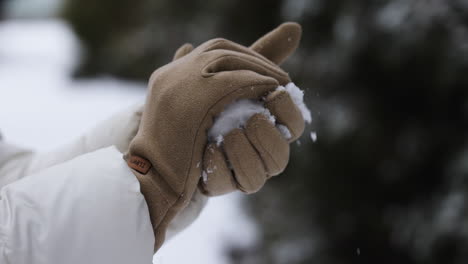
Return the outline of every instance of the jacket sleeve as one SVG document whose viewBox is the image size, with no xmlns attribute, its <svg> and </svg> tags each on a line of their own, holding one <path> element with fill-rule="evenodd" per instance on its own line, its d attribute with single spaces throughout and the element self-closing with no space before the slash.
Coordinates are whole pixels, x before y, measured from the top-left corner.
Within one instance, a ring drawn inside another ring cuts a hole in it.
<svg viewBox="0 0 468 264">
<path fill-rule="evenodd" d="M 147 206 L 143 196 L 139 189 L 139 183 L 123 160 L 120 152 L 113 146 L 77 157 L 59 165 L 54 166 L 10 184 L 0 190 L 0 263 L 72 264 L 99 263 L 128 264 L 128 263 L 147 264 L 152 262 L 154 239 Z"/>
<path fill-rule="evenodd" d="M 30 150 L 17 147 L 4 142 L 0 142 L 0 188 L 8 184 L 31 174 L 36 173 L 51 166 L 70 160 L 83 154 L 114 145 L 120 152 L 125 152 L 128 148 L 130 142 L 136 134 L 140 122 L 142 105 L 133 105 L 127 109 L 110 117 L 110 118 L 99 123 L 95 127 L 68 144 L 48 153 L 35 153 Z"/>
<path fill-rule="evenodd" d="M 37 153 L 30 150 L 11 145 L 0 139 L 0 188 L 18 180 L 26 176 L 37 173 L 52 166 L 63 163 L 81 155 L 103 148 L 111 146 L 115 146 L 119 152 L 123 153 L 127 151 L 130 142 L 137 132 L 141 117 L 142 111 L 142 105 L 134 105 L 112 116 L 108 119 L 98 124 L 92 129 L 67 145 L 53 151 L 46 153 Z M 193 197 L 191 203 L 181 212 L 174 219 L 169 225 L 166 237 L 169 240 L 191 224 L 198 216 L 207 203 L 207 197 L 200 192 L 198 190 Z"/>
</svg>

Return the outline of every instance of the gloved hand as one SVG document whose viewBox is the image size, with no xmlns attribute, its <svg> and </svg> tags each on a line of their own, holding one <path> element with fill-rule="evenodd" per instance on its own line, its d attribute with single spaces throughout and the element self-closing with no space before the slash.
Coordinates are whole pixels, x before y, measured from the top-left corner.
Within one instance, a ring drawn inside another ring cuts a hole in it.
<svg viewBox="0 0 468 264">
<path fill-rule="evenodd" d="M 210 143 L 206 148 L 203 161 L 204 179 L 200 180 L 199 186 L 202 192 L 209 196 L 216 196 L 239 190 L 246 193 L 252 193 L 258 191 L 270 177 L 280 174 L 285 168 L 289 159 L 289 143 L 300 137 L 304 130 L 305 124 L 301 112 L 287 92 L 283 90 L 270 93 L 265 98 L 264 105 L 275 118 L 277 122 L 287 127 L 291 135 L 287 140 L 282 135 L 268 117 L 262 114 L 255 114 L 247 122 L 244 129 L 236 129 L 224 136 L 223 147 L 216 143 Z M 255 42 L 250 49 L 258 52 L 271 61 L 279 65 L 293 53 L 299 44 L 301 33 L 301 26 L 295 23 L 284 23 Z"/>
<path fill-rule="evenodd" d="M 186 206 L 197 188 L 202 170 L 203 157 L 207 143 L 207 130 L 213 125 L 213 120 L 228 104 L 240 99 L 259 99 L 280 86 L 290 82 L 289 76 L 275 64 L 255 51 L 264 49 L 266 55 L 273 49 L 265 47 L 272 38 L 268 36 L 259 43 L 254 43 L 252 50 L 224 39 L 216 39 L 206 42 L 188 53 L 182 51 L 191 49 L 187 46 L 179 53 L 186 55 L 156 70 L 150 78 L 148 95 L 139 129 L 136 136 L 130 144 L 129 152 L 124 156 L 140 183 L 141 190 L 147 202 L 156 240 L 155 251 L 159 248 L 163 242 L 167 226 L 174 216 Z M 241 130 L 236 130 L 226 136 L 224 148 L 234 170 L 234 177 L 242 191 L 251 192 L 258 190 L 269 175 L 277 173 L 285 167 L 289 153 L 287 141 L 281 137 L 275 127 L 265 123 L 262 116 L 254 116 L 248 123 L 246 134 Z M 301 113 L 282 108 L 294 108 L 291 98 L 286 94 L 281 92 L 272 94 L 268 97 L 266 105 L 275 116 L 285 124 L 298 136 L 303 132 L 296 129 L 298 123 L 303 123 Z M 284 39 L 279 39 L 284 49 L 270 56 L 278 64 L 296 48 L 300 37 L 300 27 L 296 24 L 288 24 L 280 28 L 280 32 L 285 32 Z M 208 152 L 214 151 L 213 159 L 219 160 L 220 167 L 224 159 L 219 149 L 208 147 Z M 264 140 L 257 137 L 258 133 L 263 133 Z M 227 178 L 227 164 L 223 174 Z M 262 146 L 272 143 L 276 146 Z M 275 164 L 279 160 L 282 164 Z"/>
</svg>

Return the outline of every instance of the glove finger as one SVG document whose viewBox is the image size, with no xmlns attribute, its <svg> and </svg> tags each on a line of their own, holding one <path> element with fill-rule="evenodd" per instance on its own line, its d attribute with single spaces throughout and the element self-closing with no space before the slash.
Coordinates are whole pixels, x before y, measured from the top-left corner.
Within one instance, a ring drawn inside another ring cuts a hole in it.
<svg viewBox="0 0 468 264">
<path fill-rule="evenodd" d="M 216 87 L 218 95 L 226 95 L 219 99 L 216 97 L 218 102 L 215 108 L 211 109 L 211 112 L 216 115 L 223 111 L 225 106 L 239 99 L 252 99 L 259 100 L 276 89 L 279 85 L 278 81 L 271 77 L 262 75 L 249 70 L 237 70 L 235 71 L 227 71 L 218 73 L 210 78 L 215 83 L 225 83 L 231 85 L 224 85 Z"/>
<path fill-rule="evenodd" d="M 267 178 L 267 175 L 263 163 L 258 154 L 247 138 L 242 129 L 235 129 L 224 137 L 224 147 L 227 157 L 231 164 L 234 172 L 234 177 L 238 185 L 238 189 L 246 193 L 253 193 L 259 190 L 264 184 Z"/>
<path fill-rule="evenodd" d="M 234 179 L 231 171 L 226 163 L 226 159 L 222 151 L 222 149 L 215 144 L 211 143 L 206 147 L 203 162 L 203 173 L 202 178 L 200 182 L 200 188 L 205 195 L 212 196 L 216 196 L 221 195 L 232 192 L 237 190 L 237 185 Z"/>
<path fill-rule="evenodd" d="M 210 40 L 203 44 L 204 45 L 203 50 L 205 52 L 209 52 L 217 50 L 221 50 L 225 51 L 227 50 L 245 54 L 251 56 L 255 57 L 275 67 L 277 67 L 277 65 L 261 54 L 251 49 L 241 45 L 229 40 L 221 38 L 215 38 L 217 39 Z"/>
<path fill-rule="evenodd" d="M 178 48 L 174 56 L 173 61 L 178 59 L 184 56 L 189 53 L 194 49 L 193 45 L 189 43 L 185 43 L 185 44 Z"/>
<path fill-rule="evenodd" d="M 266 57 L 266 58 L 279 65 L 287 59 L 297 48 L 301 39 L 302 31 L 301 27 L 298 23 L 288 22 L 282 24 L 272 31 L 268 33 L 252 44 L 250 48 Z"/>
<path fill-rule="evenodd" d="M 265 106 L 276 119 L 277 123 L 285 125 L 289 130 L 292 137 L 288 139 L 289 143 L 295 140 L 301 136 L 303 132 L 305 127 L 305 123 L 302 115 L 300 111 L 293 101 L 290 95 L 285 91 L 275 91 L 267 96 L 265 102 Z"/>
<path fill-rule="evenodd" d="M 245 133 L 251 143 L 259 154 L 262 159 L 268 175 L 272 176 L 280 174 L 285 169 L 289 159 L 289 145 L 287 141 L 270 121 L 268 117 L 262 114 L 254 114 L 247 122 L 245 129 Z"/>
<path fill-rule="evenodd" d="M 206 121 L 198 130 L 207 132 L 213 125 L 214 120 L 222 113 L 229 104 L 242 99 L 247 99 L 260 100 L 277 88 L 279 84 L 275 79 L 270 77 L 261 75 L 255 72 L 247 70 L 240 70 L 236 71 L 231 71 L 221 72 L 206 79 L 208 80 L 206 88 L 211 90 L 203 98 L 204 101 L 208 101 L 211 106 L 207 110 L 207 112 L 203 114 Z M 197 111 L 197 109 L 193 109 L 192 111 Z M 201 103 L 195 104 L 193 105 L 195 106 Z"/>
<path fill-rule="evenodd" d="M 234 51 L 224 51 L 218 50 L 209 55 L 217 57 L 204 68 L 202 72 L 205 76 L 209 76 L 221 72 L 230 71 L 245 70 L 249 70 L 258 73 L 258 74 L 271 77 L 277 80 L 281 85 L 285 85 L 291 81 L 288 74 L 282 70 L 278 67 L 270 64 L 264 61 L 252 56 Z M 214 55 L 215 53 L 219 53 L 219 55 Z"/>
</svg>

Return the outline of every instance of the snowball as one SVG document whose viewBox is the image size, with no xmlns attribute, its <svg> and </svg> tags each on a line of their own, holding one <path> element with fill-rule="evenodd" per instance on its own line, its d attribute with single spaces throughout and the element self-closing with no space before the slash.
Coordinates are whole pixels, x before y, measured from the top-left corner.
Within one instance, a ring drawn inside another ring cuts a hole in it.
<svg viewBox="0 0 468 264">
<path fill-rule="evenodd" d="M 290 131 L 286 126 L 279 124 L 275 126 L 277 127 L 277 128 L 284 137 L 286 139 L 290 139 L 292 136 Z"/>
<path fill-rule="evenodd" d="M 261 113 L 268 116 L 269 120 L 274 123 L 274 118 L 268 110 L 264 108 L 262 103 L 254 100 L 243 99 L 235 102 L 227 106 L 225 110 L 217 117 L 212 128 L 209 130 L 208 135 L 210 140 L 216 142 L 219 135 L 224 136 L 232 130 L 236 128 L 242 128 L 250 117 L 257 113 Z"/>
<path fill-rule="evenodd" d="M 305 104 L 303 98 L 304 100 L 304 94 L 303 90 L 302 90 L 293 83 L 291 82 L 284 86 L 286 87 L 280 86 L 276 89 L 280 91 L 284 90 L 288 92 L 291 97 L 293 101 L 300 110 L 304 120 L 308 123 L 311 123 L 312 119 L 310 110 L 308 108 Z"/>
<path fill-rule="evenodd" d="M 276 124 L 276 120 L 269 110 L 264 107 L 262 101 L 244 99 L 235 102 L 227 106 L 221 114 L 215 119 L 213 127 L 208 132 L 208 137 L 211 142 L 216 142 L 217 146 L 221 145 L 224 139 L 223 137 L 228 133 L 234 129 L 244 127 L 248 119 L 255 114 L 260 113 L 266 115 L 271 123 L 276 125 L 277 128 L 286 139 L 290 139 L 292 135 L 288 128 L 285 126 L 280 124 Z M 308 109 L 303 100 L 304 98 L 304 92 L 293 83 L 291 82 L 284 86 L 280 86 L 275 90 L 279 91 L 283 90 L 289 93 L 293 101 L 300 110 L 305 122 L 311 123 L 312 119 L 310 110 Z"/>
</svg>

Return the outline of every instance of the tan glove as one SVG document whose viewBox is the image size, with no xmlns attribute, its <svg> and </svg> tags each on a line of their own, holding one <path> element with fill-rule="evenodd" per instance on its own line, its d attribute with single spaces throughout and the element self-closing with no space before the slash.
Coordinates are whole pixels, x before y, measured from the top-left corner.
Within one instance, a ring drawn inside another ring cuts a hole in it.
<svg viewBox="0 0 468 264">
<path fill-rule="evenodd" d="M 163 242 L 167 226 L 177 213 L 187 205 L 196 189 L 202 173 L 200 162 L 208 159 L 203 157 L 204 153 L 211 153 L 211 145 L 207 147 L 207 130 L 212 126 L 214 118 L 229 104 L 240 99 L 259 99 L 268 94 L 281 85 L 290 82 L 289 76 L 276 65 L 254 50 L 258 49 L 272 50 L 257 43 L 250 49 L 223 39 L 216 39 L 206 42 L 190 52 L 177 52 L 185 55 L 153 72 L 149 82 L 149 91 L 138 133 L 131 143 L 125 158 L 140 182 L 141 190 L 147 202 L 155 235 L 155 251 L 159 248 Z M 225 166 L 220 176 L 234 180 L 239 184 L 238 188 L 246 192 L 252 192 L 258 190 L 269 175 L 275 174 L 282 170 L 287 162 L 289 150 L 286 140 L 282 138 L 274 126 L 265 123 L 263 116 L 254 116 L 248 123 L 246 131 L 236 130 L 225 137 L 224 148 L 233 167 L 234 178 L 230 173 L 220 149 L 215 147 L 212 152 L 219 154 L 207 158 L 219 160 Z M 290 128 L 296 136 L 303 132 L 295 129 L 297 123 L 304 123 L 299 111 L 289 111 L 293 115 L 285 116 L 283 121 L 278 113 L 280 106 L 294 109 L 295 105 L 287 94 L 279 92 L 269 96 L 266 105 L 279 120 Z M 279 63 L 296 48 L 300 37 L 300 27 L 295 24 L 287 24 L 292 31 L 280 27 L 280 31 L 289 34 L 283 41 L 289 42 L 285 49 L 279 52 L 283 57 L 275 53 L 274 60 Z M 257 136 L 263 132 L 262 139 Z M 192 48 L 186 46 L 187 51 Z"/>
<path fill-rule="evenodd" d="M 289 159 L 289 145 L 283 136 L 264 114 L 256 114 L 247 121 L 244 129 L 236 129 L 225 136 L 223 146 L 211 142 L 206 149 L 203 161 L 203 166 L 205 179 L 200 180 L 200 188 L 204 194 L 211 196 L 220 195 L 238 190 L 247 193 L 257 192 L 264 184 L 266 180 L 272 176 L 280 174 L 285 168 Z M 294 23 L 285 23 L 255 42 L 250 48 L 260 53 L 273 62 L 280 64 L 297 48 L 301 34 L 301 29 L 299 25 Z M 265 106 L 276 119 L 280 123 L 288 127 L 292 136 L 287 140 L 290 142 L 294 141 L 303 133 L 305 124 L 300 111 L 286 91 L 276 91 L 266 96 Z"/>
</svg>

